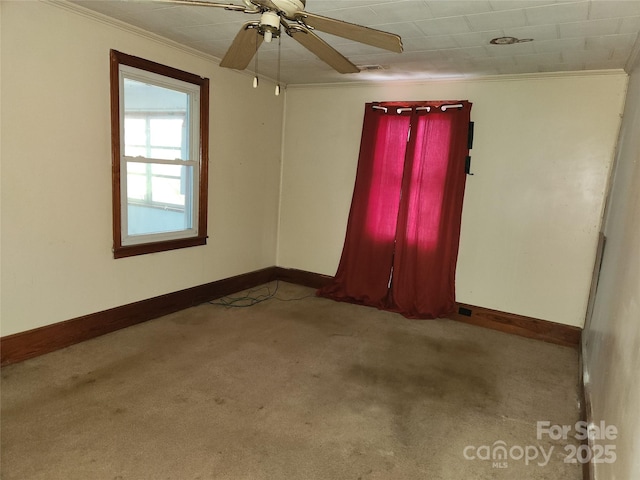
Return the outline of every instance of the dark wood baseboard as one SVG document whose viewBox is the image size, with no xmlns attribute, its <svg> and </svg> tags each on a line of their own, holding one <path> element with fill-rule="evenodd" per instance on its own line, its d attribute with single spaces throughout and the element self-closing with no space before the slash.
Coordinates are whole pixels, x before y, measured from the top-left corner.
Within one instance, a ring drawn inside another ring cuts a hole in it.
<svg viewBox="0 0 640 480">
<path fill-rule="evenodd" d="M 0 359 L 3 366 L 47 353 L 123 328 L 156 318 L 274 280 L 275 276 L 275 266 L 220 280 L 110 309 L 0 338 Z"/>
<path fill-rule="evenodd" d="M 300 270 L 281 267 L 275 267 L 275 275 L 276 279 L 295 284 L 315 288 L 320 288 L 326 285 L 331 281 L 333 277 L 326 275 Z"/>
<path fill-rule="evenodd" d="M 504 332 L 566 346 L 577 347 L 580 342 L 582 328 L 571 326 L 510 313 L 465 304 L 457 303 L 455 312 L 447 318 Z"/>
<path fill-rule="evenodd" d="M 582 328 L 576 327 L 510 313 L 503 312 L 481 307 L 458 303 L 454 314 L 449 317 L 450 319 L 539 340 L 566 346 L 577 347 L 580 342 Z M 293 283 L 315 288 L 319 288 L 329 283 L 333 277 L 311 272 L 280 267 L 276 267 L 276 278 Z"/>
<path fill-rule="evenodd" d="M 319 288 L 330 282 L 332 277 L 326 275 L 300 270 L 274 266 L 148 299 L 12 335 L 0 338 L 0 359 L 3 366 L 57 350 L 110 332 L 169 314 L 202 303 L 275 280 L 279 280 L 314 288 Z M 581 329 L 579 328 L 464 304 L 457 304 L 456 313 L 449 318 L 459 321 L 518 335 L 568 346 L 576 346 L 580 343 Z"/>
<path fill-rule="evenodd" d="M 458 303 L 454 314 L 449 317 L 450 319 L 497 330 L 504 332 L 566 346 L 577 347 L 580 342 L 582 328 L 575 327 L 533 318 L 460 303 Z M 329 283 L 333 277 L 306 271 L 276 267 L 276 278 L 285 281 L 315 288 L 319 288 Z"/>
</svg>

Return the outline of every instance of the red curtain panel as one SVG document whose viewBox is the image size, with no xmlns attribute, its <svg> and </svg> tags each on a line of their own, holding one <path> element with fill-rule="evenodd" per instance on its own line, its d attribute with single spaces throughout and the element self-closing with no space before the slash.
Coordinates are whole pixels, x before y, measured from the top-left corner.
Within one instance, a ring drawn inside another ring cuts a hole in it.
<svg viewBox="0 0 640 480">
<path fill-rule="evenodd" d="M 468 153 L 468 133 L 471 105 L 468 101 L 447 101 L 443 102 L 426 102 L 369 104 L 365 105 L 365 115 L 357 173 L 344 247 L 338 270 L 332 283 L 319 291 L 320 295 L 342 301 L 349 301 L 398 312 L 410 318 L 438 318 L 451 313 L 455 305 L 455 275 L 465 183 L 465 160 Z"/>
<path fill-rule="evenodd" d="M 336 300 L 347 301 L 383 308 L 387 307 L 388 289 L 392 265 L 403 172 L 403 160 L 406 150 L 406 143 L 411 117 L 386 115 L 384 110 L 373 109 L 371 105 L 366 106 L 357 173 L 345 241 L 340 263 L 332 284 L 322 289 L 321 294 Z"/>
</svg>

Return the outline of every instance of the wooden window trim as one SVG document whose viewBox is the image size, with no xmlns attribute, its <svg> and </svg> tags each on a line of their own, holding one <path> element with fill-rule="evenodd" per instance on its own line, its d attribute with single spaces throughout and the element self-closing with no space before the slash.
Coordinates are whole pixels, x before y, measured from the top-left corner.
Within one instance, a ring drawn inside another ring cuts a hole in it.
<svg viewBox="0 0 640 480">
<path fill-rule="evenodd" d="M 208 167 L 209 97 L 209 79 L 161 64 L 113 50 L 110 50 L 110 98 L 111 120 L 112 182 L 112 206 L 113 252 L 114 258 L 120 258 L 189 247 L 206 244 L 207 236 Z M 199 117 L 200 142 L 198 150 L 199 155 L 198 218 L 198 232 L 197 236 L 179 239 L 153 242 L 122 246 L 121 208 L 121 193 L 120 148 L 121 144 L 120 131 L 120 106 L 119 65 L 126 65 L 200 86 L 200 106 Z"/>
</svg>

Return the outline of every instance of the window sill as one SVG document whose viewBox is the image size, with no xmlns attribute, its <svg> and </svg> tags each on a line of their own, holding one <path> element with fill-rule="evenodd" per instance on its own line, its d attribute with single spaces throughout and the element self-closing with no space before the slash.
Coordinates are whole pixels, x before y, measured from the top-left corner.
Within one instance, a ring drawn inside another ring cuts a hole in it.
<svg viewBox="0 0 640 480">
<path fill-rule="evenodd" d="M 167 241 L 140 244 L 114 247 L 113 251 L 113 255 L 115 259 L 165 251 L 191 247 L 195 246 L 206 245 L 207 237 L 205 236 L 194 237 Z"/>
</svg>

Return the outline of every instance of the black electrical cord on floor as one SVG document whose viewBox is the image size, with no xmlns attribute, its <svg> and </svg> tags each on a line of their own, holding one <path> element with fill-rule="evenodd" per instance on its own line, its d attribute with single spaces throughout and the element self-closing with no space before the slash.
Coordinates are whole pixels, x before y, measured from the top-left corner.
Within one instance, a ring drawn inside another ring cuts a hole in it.
<svg viewBox="0 0 640 480">
<path fill-rule="evenodd" d="M 270 285 L 267 284 L 257 288 L 249 290 L 243 296 L 226 296 L 206 303 L 213 305 L 223 306 L 227 308 L 243 308 L 250 307 L 270 299 L 273 299 L 281 301 L 295 301 L 316 296 L 314 293 L 300 297 L 288 298 L 282 298 L 276 296 L 279 289 L 279 281 L 276 280 L 275 288 L 272 292 Z M 266 290 L 266 293 L 256 294 L 257 293 Z"/>
</svg>

